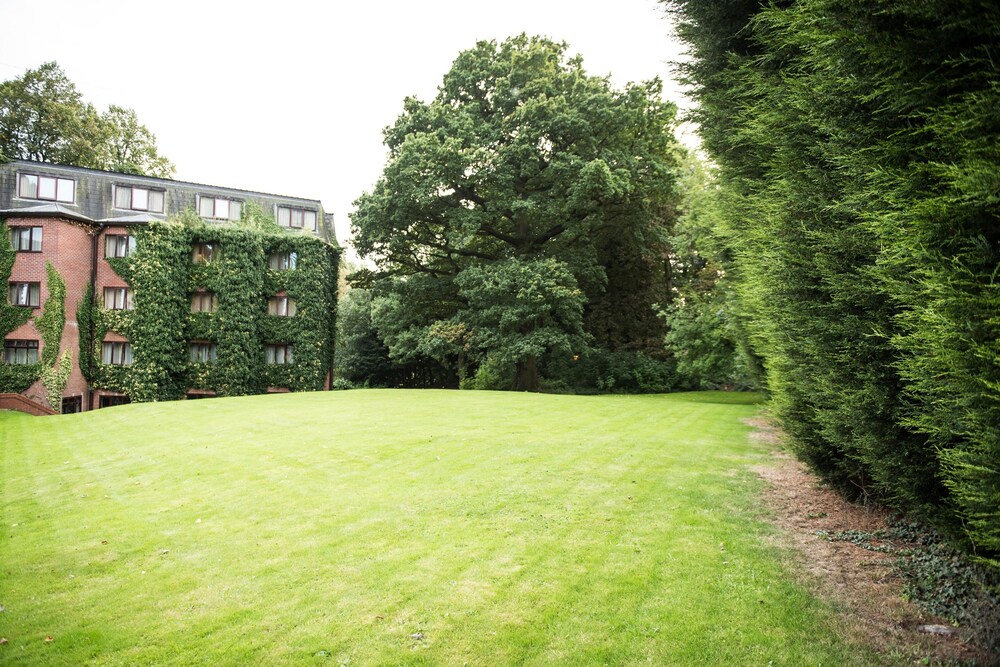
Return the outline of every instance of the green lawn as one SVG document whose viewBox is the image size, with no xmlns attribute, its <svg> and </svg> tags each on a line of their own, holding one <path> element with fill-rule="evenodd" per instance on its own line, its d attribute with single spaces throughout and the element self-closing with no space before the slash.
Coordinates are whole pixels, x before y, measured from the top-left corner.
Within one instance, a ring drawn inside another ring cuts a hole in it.
<svg viewBox="0 0 1000 667">
<path fill-rule="evenodd" d="M 867 664 L 879 661 L 836 635 L 834 613 L 791 581 L 779 551 L 765 543 L 769 531 L 758 504 L 760 485 L 746 467 L 767 460 L 766 448 L 750 441 L 740 420 L 755 413 L 752 396 L 727 394 L 583 397 L 483 392 L 367 390 L 132 405 L 75 415 L 39 418 L 0 412 L 0 605 L 0 663 L 35 665 L 190 665 L 194 664 L 449 665 L 818 665 Z"/>
</svg>

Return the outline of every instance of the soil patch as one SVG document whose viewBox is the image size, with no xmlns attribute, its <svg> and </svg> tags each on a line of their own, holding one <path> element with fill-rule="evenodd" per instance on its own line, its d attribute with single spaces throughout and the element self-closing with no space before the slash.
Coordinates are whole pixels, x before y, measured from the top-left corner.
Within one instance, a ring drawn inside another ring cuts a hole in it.
<svg viewBox="0 0 1000 667">
<path fill-rule="evenodd" d="M 849 530 L 868 532 L 888 528 L 891 514 L 883 508 L 850 503 L 824 484 L 799 461 L 779 449 L 776 464 L 753 469 L 767 483 L 764 500 L 779 531 L 776 540 L 796 556 L 803 583 L 820 596 L 834 602 L 845 634 L 873 647 L 889 661 L 905 664 L 965 664 L 992 665 L 995 659 L 963 641 L 958 634 L 935 634 L 922 626 L 948 626 L 947 621 L 924 612 L 915 604 L 903 599 L 903 579 L 893 571 L 891 554 L 871 551 L 848 541 L 830 541 L 826 536 Z M 750 437 L 777 447 L 781 444 L 781 432 L 765 419 L 757 418 L 746 421 L 755 428 Z M 895 541 L 886 545 L 898 549 L 914 546 Z"/>
</svg>

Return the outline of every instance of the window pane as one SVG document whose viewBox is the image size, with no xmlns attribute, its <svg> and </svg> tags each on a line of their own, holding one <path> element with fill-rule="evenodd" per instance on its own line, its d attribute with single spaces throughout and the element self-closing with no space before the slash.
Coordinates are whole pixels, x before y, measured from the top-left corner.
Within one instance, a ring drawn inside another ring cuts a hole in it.
<svg viewBox="0 0 1000 667">
<path fill-rule="evenodd" d="M 25 363 L 30 364 L 38 363 L 38 346 L 37 342 L 34 342 L 33 347 L 31 344 L 26 350 Z"/>
<path fill-rule="evenodd" d="M 230 202 L 227 200 L 215 199 L 215 212 L 214 217 L 222 219 L 229 219 Z"/>
<path fill-rule="evenodd" d="M 285 347 L 286 351 L 285 363 L 289 364 L 293 363 L 292 348 L 293 346 L 289 345 Z"/>
<path fill-rule="evenodd" d="M 317 216 L 316 212 L 312 211 L 305 211 L 304 226 L 308 229 L 315 231 L 317 227 L 316 226 Z"/>
<path fill-rule="evenodd" d="M 291 212 L 291 226 L 297 228 L 301 228 L 303 225 L 303 210 L 293 209 Z"/>
<path fill-rule="evenodd" d="M 130 255 L 134 252 L 136 244 L 136 238 L 130 235 L 125 237 L 126 239 L 126 255 Z"/>
<path fill-rule="evenodd" d="M 141 188 L 132 188 L 132 208 L 136 210 L 148 210 L 149 198 L 149 191 Z"/>
<path fill-rule="evenodd" d="M 122 186 L 116 186 L 115 191 L 115 207 L 122 209 L 127 209 L 131 208 L 131 198 L 132 190 L 130 187 Z"/>
<path fill-rule="evenodd" d="M 278 207 L 278 224 L 286 227 L 290 225 L 290 219 L 291 213 L 290 209 L 283 207 Z"/>
<path fill-rule="evenodd" d="M 297 311 L 296 306 L 294 300 L 290 299 L 286 299 L 286 315 L 290 317 L 295 315 Z"/>
<path fill-rule="evenodd" d="M 42 249 L 42 227 L 34 227 L 30 229 L 31 241 L 31 250 L 34 252 L 40 252 Z"/>
<path fill-rule="evenodd" d="M 123 359 L 122 363 L 125 365 L 132 365 L 132 351 L 130 343 L 123 343 Z"/>
<path fill-rule="evenodd" d="M 56 179 L 51 177 L 39 177 L 38 198 L 43 199 L 55 200 L 56 196 Z"/>
<path fill-rule="evenodd" d="M 164 191 L 149 191 L 148 211 L 162 213 L 164 212 Z"/>
<path fill-rule="evenodd" d="M 110 235 L 105 237 L 105 258 L 110 258 L 114 257 L 116 252 L 117 241 L 116 236 Z"/>
<path fill-rule="evenodd" d="M 241 202 L 230 202 L 229 216 L 228 216 L 230 220 L 238 221 L 240 219 L 241 211 Z"/>
<path fill-rule="evenodd" d="M 128 289 L 125 296 L 126 299 L 125 304 L 125 308 L 129 310 L 134 309 L 134 290 Z"/>
<path fill-rule="evenodd" d="M 104 342 L 102 346 L 102 363 L 107 364 L 112 364 L 112 359 L 113 347 L 111 343 Z"/>
<path fill-rule="evenodd" d="M 275 364 L 275 346 L 269 344 L 266 348 L 266 363 L 271 364 Z"/>
<path fill-rule="evenodd" d="M 297 252 L 292 252 L 288 254 L 288 269 L 297 269 Z"/>
<path fill-rule="evenodd" d="M 62 202 L 73 203 L 75 200 L 75 181 L 68 179 L 63 179 L 58 179 L 57 200 Z"/>
<path fill-rule="evenodd" d="M 214 217 L 214 212 L 215 201 L 213 198 L 205 197 L 200 197 L 199 214 L 202 217 Z"/>
<path fill-rule="evenodd" d="M 40 283 L 29 283 L 29 302 L 31 306 L 40 306 Z"/>
<path fill-rule="evenodd" d="M 33 175 L 21 175 L 20 180 L 20 185 L 19 196 L 26 198 L 36 199 L 38 195 L 38 177 Z"/>
</svg>

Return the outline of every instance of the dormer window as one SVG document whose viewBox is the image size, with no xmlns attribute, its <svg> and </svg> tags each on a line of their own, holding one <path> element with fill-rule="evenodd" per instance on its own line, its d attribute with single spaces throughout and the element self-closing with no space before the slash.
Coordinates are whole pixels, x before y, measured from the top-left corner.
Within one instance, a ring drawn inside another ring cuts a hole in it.
<svg viewBox="0 0 1000 667">
<path fill-rule="evenodd" d="M 132 186 L 114 185 L 114 193 L 115 209 L 146 211 L 163 214 L 165 208 L 165 191 Z"/>
<path fill-rule="evenodd" d="M 199 199 L 198 208 L 200 217 L 209 219 L 228 220 L 239 221 L 241 213 L 241 202 L 222 198 L 199 195 Z"/>
<path fill-rule="evenodd" d="M 317 212 L 313 210 L 291 207 L 277 206 L 277 220 L 279 225 L 285 227 L 306 229 L 312 231 L 316 231 L 317 227 Z"/>
<path fill-rule="evenodd" d="M 75 202 L 75 181 L 70 179 L 31 174 L 18 174 L 18 194 L 19 198 L 53 201 L 71 204 Z"/>
</svg>

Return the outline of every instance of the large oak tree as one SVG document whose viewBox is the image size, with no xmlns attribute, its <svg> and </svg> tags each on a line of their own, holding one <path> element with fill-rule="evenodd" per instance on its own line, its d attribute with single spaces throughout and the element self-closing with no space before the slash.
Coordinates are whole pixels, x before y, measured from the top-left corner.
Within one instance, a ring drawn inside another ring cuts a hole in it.
<svg viewBox="0 0 1000 667">
<path fill-rule="evenodd" d="M 607 78 L 587 75 L 579 56 L 569 57 L 566 44 L 523 35 L 501 42 L 482 42 L 459 55 L 430 104 L 408 97 L 397 121 L 383 132 L 390 157 L 374 189 L 358 198 L 352 221 L 356 249 L 378 266 L 367 278 L 377 293 L 399 293 L 415 282 L 429 299 L 395 300 L 408 310 L 404 319 L 396 308 L 395 322 L 404 320 L 409 349 L 447 350 L 449 341 L 456 359 L 468 351 L 481 360 L 491 356 L 513 362 L 517 369 L 516 389 L 538 389 L 537 360 L 544 353 L 558 348 L 568 354 L 585 346 L 584 318 L 608 290 L 609 248 L 629 247 L 641 254 L 658 242 L 663 212 L 673 197 L 679 150 L 672 133 L 676 108 L 662 100 L 659 80 L 613 88 Z M 656 317 L 649 306 L 640 317 Z"/>
</svg>

